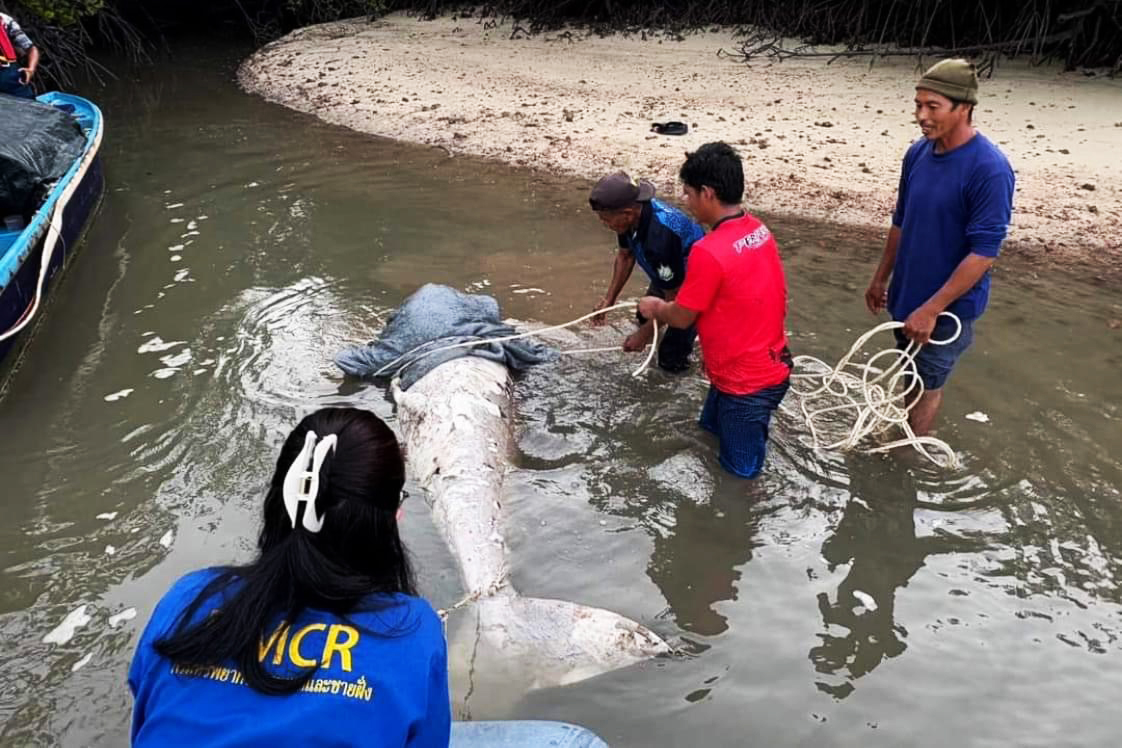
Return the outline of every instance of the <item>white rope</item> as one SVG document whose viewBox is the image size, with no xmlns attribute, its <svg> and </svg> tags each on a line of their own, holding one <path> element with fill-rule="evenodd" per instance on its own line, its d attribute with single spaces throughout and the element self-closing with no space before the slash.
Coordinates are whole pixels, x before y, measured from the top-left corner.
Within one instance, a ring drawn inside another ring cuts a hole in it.
<svg viewBox="0 0 1122 748">
<path fill-rule="evenodd" d="M 48 272 L 53 256 L 54 249 L 58 241 L 63 241 L 61 235 L 55 225 L 54 215 L 61 215 L 63 211 L 57 207 L 52 215 L 51 222 L 47 224 L 35 289 L 34 295 L 31 303 L 14 325 L 0 335 L 0 343 L 16 335 L 31 323 L 37 312 L 44 296 L 44 291 Z M 64 249 L 65 253 L 65 242 L 63 242 Z"/>
<path fill-rule="evenodd" d="M 442 622 L 446 622 L 449 615 L 453 612 L 486 597 L 491 597 L 510 584 L 509 579 L 504 577 L 483 590 L 467 595 L 458 602 L 451 606 L 437 611 L 438 616 Z"/>
<path fill-rule="evenodd" d="M 488 338 L 451 344 L 428 350 L 404 362 L 395 372 L 393 378 L 399 377 L 405 369 L 430 355 L 444 351 L 505 342 L 536 336 L 574 326 L 589 319 L 612 311 L 637 308 L 637 302 L 622 302 L 606 308 L 589 313 L 569 322 L 565 323 L 502 337 Z M 642 364 L 632 373 L 632 377 L 638 377 L 649 367 L 658 346 L 661 328 L 657 320 L 652 320 L 654 327 L 654 335 L 646 358 Z M 379 377 L 392 367 L 416 353 L 440 341 L 436 339 L 417 346 L 379 368 L 372 376 Z M 560 352 L 564 354 L 592 353 L 621 350 L 617 347 L 577 349 Z"/>
<path fill-rule="evenodd" d="M 902 322 L 887 322 L 876 326 L 860 336 L 835 366 L 831 367 L 820 359 L 805 354 L 793 358 L 794 371 L 809 370 L 805 373 L 791 373 L 791 391 L 799 396 L 801 411 L 809 429 L 814 448 L 822 450 L 853 450 L 866 438 L 879 435 L 894 426 L 900 426 L 906 437 L 865 449 L 868 453 L 879 453 L 910 445 L 939 467 L 953 467 L 959 464 L 957 455 L 946 442 L 931 436 L 916 436 L 908 422 L 909 413 L 925 390 L 914 360 L 922 345 L 912 341 L 902 350 L 895 347 L 878 351 L 864 364 L 851 361 L 871 338 L 880 333 L 905 327 Z M 827 416 L 849 412 L 853 420 L 844 436 L 828 443 L 820 436 L 820 420 Z M 962 331 L 961 321 L 953 313 L 943 312 L 938 316 L 947 316 L 957 324 L 954 334 L 944 340 L 929 340 L 932 345 L 946 345 L 957 339 Z M 795 386 L 801 382 L 809 383 L 809 389 Z M 887 366 L 882 369 L 876 365 L 887 359 Z"/>
<path fill-rule="evenodd" d="M 571 349 L 560 351 L 561 355 L 573 355 L 582 354 L 601 353 L 614 352 L 621 353 L 625 351 L 618 345 L 593 348 Z"/>
</svg>

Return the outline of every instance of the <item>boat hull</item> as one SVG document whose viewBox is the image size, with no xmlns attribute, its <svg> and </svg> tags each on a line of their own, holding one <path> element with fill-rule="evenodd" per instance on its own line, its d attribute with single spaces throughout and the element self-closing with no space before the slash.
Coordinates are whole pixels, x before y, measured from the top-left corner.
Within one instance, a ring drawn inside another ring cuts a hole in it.
<svg viewBox="0 0 1122 748">
<path fill-rule="evenodd" d="M 71 170 L 52 190 L 29 224 L 12 243 L 5 257 L 6 262 L 0 282 L 0 333 L 10 330 L 21 321 L 33 305 L 37 291 L 41 296 L 35 315 L 29 324 L 16 335 L 0 341 L 0 392 L 4 389 L 31 339 L 37 325 L 43 318 L 43 309 L 53 290 L 57 287 L 61 274 L 77 251 L 81 240 L 99 206 L 104 190 L 104 173 L 98 151 L 102 126 L 100 113 L 95 106 L 78 97 L 60 94 L 48 94 L 40 98 L 48 102 L 80 102 L 90 108 L 87 146 Z M 50 251 L 49 264 L 42 289 L 38 288 L 44 251 Z M 58 240 L 50 241 L 52 217 L 59 228 Z M 62 215 L 54 217 L 57 210 Z"/>
</svg>

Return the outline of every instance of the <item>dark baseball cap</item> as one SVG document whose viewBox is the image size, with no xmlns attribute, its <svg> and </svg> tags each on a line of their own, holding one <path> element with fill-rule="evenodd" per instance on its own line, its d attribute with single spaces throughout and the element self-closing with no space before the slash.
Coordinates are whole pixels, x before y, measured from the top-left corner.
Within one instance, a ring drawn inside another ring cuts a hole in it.
<svg viewBox="0 0 1122 748">
<path fill-rule="evenodd" d="M 621 171 L 605 177 L 598 181 L 590 193 L 589 200 L 592 209 L 598 211 L 610 211 L 623 209 L 637 202 L 647 202 L 655 196 L 655 188 L 653 184 L 645 180 L 634 180 L 627 174 Z"/>
</svg>

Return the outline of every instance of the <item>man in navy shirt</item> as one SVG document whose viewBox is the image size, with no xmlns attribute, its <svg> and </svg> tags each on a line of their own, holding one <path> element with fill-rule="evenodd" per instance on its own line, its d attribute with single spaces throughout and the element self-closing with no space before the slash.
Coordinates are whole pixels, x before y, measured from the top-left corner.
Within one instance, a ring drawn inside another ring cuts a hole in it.
<svg viewBox="0 0 1122 748">
<path fill-rule="evenodd" d="M 897 343 L 903 348 L 909 340 L 923 345 L 915 360 L 925 390 L 909 413 L 909 422 L 916 435 L 928 434 L 942 402 L 942 388 L 956 361 L 973 340 L 973 323 L 984 311 L 989 293 L 991 268 L 1005 239 L 1012 209 L 1014 174 L 1009 162 L 996 145 L 973 127 L 972 116 L 977 100 L 978 82 L 974 66 L 962 59 L 944 60 L 931 67 L 916 85 L 915 118 L 925 136 L 910 147 L 904 159 L 897 203 L 883 256 L 864 298 L 873 314 L 887 307 L 894 320 L 905 322 L 902 331 L 897 330 Z M 947 311 L 961 319 L 961 334 L 947 346 L 930 343 L 951 338 L 957 328 L 953 320 L 939 313 Z"/>
<path fill-rule="evenodd" d="M 614 304 L 637 263 L 644 271 L 651 282 L 645 295 L 673 301 L 685 277 L 687 259 L 691 246 L 704 235 L 703 229 L 678 209 L 654 198 L 655 187 L 647 181 L 637 182 L 621 171 L 603 178 L 594 187 L 590 195 L 590 205 L 605 225 L 618 234 L 618 250 L 608 291 L 594 309 L 601 310 Z M 697 328 L 691 325 L 688 329 L 666 328 L 658 352 L 658 365 L 663 370 L 676 373 L 687 370 Z M 624 351 L 639 351 L 652 341 L 654 322 L 638 314 L 639 329 L 627 337 L 623 345 Z"/>
</svg>

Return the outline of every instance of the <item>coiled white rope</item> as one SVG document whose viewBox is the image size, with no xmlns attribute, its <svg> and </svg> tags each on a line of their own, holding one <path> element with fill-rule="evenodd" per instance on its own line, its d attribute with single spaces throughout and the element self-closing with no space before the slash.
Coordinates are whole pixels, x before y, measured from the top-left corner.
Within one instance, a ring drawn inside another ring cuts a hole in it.
<svg viewBox="0 0 1122 748">
<path fill-rule="evenodd" d="M 589 319 L 612 311 L 637 308 L 637 302 L 622 302 L 606 308 L 589 313 L 569 322 L 502 337 L 486 338 L 446 345 L 428 350 L 423 350 L 434 344 L 439 343 L 441 339 L 432 340 L 417 346 L 379 368 L 372 376 L 379 377 L 395 366 L 401 363 L 392 376 L 396 379 L 405 369 L 426 357 L 442 351 L 499 343 L 536 336 L 574 326 Z M 632 372 L 632 377 L 638 377 L 649 367 L 658 346 L 661 328 L 656 319 L 654 324 L 654 335 L 646 357 L 642 364 Z M 618 345 L 613 347 L 591 348 L 560 351 L 563 355 L 619 351 Z"/>
<path fill-rule="evenodd" d="M 908 413 L 923 394 L 924 388 L 914 360 L 922 345 L 911 340 L 903 350 L 895 347 L 882 350 L 871 356 L 865 364 L 852 360 L 871 338 L 880 333 L 905 327 L 902 322 L 887 322 L 876 326 L 859 337 L 833 368 L 816 357 L 805 355 L 794 356 L 790 391 L 799 396 L 801 411 L 809 429 L 814 448 L 822 450 L 847 450 L 856 448 L 866 438 L 879 435 L 894 426 L 900 426 L 906 437 L 862 450 L 871 453 L 879 453 L 910 445 L 939 467 L 956 467 L 959 463 L 956 453 L 946 442 L 931 436 L 916 436 L 908 422 Z M 853 420 L 844 436 L 828 443 L 821 436 L 822 421 L 829 416 L 845 413 Z M 954 334 L 943 340 L 929 340 L 931 345 L 946 345 L 956 340 L 962 332 L 961 321 L 951 312 L 943 312 L 938 316 L 947 316 L 957 324 Z M 882 369 L 877 366 L 887 361 L 887 367 Z"/>
</svg>

